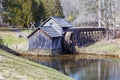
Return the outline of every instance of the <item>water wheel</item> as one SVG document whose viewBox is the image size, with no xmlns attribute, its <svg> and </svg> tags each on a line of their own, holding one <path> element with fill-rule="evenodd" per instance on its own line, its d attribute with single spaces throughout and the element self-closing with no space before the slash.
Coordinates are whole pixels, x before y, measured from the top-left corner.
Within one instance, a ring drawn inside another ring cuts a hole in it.
<svg viewBox="0 0 120 80">
<path fill-rule="evenodd" d="M 74 36 L 73 32 L 67 32 L 64 36 L 63 40 L 63 44 L 64 52 L 71 53 L 73 53 L 74 46 L 73 39 L 73 34 Z"/>
</svg>

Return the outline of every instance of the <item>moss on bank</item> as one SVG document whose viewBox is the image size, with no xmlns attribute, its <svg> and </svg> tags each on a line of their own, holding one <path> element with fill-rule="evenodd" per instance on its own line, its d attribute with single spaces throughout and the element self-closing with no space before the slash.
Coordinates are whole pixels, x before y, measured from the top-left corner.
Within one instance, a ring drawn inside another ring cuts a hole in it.
<svg viewBox="0 0 120 80">
<path fill-rule="evenodd" d="M 20 57 L 18 57 L 5 51 L 1 49 L 0 50 L 0 80 L 72 80 L 72 79 L 57 71 L 53 69 L 51 69 L 47 67 L 41 65 L 28 60 Z"/>
</svg>

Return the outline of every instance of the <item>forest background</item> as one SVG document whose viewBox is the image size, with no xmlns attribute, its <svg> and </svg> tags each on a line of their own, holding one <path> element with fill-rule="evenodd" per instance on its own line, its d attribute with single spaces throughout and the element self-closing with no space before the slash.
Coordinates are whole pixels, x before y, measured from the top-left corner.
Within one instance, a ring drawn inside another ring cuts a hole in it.
<svg viewBox="0 0 120 80">
<path fill-rule="evenodd" d="M 11 25 L 19 26 L 24 27 L 30 25 L 30 22 L 41 22 L 45 20 L 51 16 L 54 16 L 63 17 L 77 26 L 79 26 L 83 23 L 88 24 L 92 22 L 97 22 L 97 24 L 96 26 L 100 27 L 102 26 L 109 27 L 107 26 L 111 27 L 120 25 L 120 10 L 119 6 L 120 2 L 119 0 L 2 0 L 3 9 L 2 9 L 1 13 L 3 18 L 3 22 L 5 23 L 9 23 Z"/>
</svg>

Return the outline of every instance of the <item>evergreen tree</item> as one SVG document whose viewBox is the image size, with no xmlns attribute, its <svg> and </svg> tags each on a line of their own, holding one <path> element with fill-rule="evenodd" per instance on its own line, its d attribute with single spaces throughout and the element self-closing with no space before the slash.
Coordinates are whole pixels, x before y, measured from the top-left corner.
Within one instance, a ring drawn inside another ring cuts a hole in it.
<svg viewBox="0 0 120 80">
<path fill-rule="evenodd" d="M 61 5 L 59 0 L 55 0 L 55 5 L 53 10 L 54 14 L 54 16 L 57 16 L 64 17 L 62 10 Z"/>
<path fill-rule="evenodd" d="M 45 18 L 48 18 L 50 16 L 58 16 L 63 17 L 62 9 L 60 3 L 60 1 L 58 0 L 41 0 L 43 4 L 45 11 Z"/>
<path fill-rule="evenodd" d="M 5 0 L 6 9 L 3 13 L 4 17 L 6 21 L 7 22 L 8 22 L 12 25 L 23 26 L 24 24 L 28 25 L 30 22 L 31 21 L 33 20 L 31 9 L 32 4 L 32 0 Z"/>
<path fill-rule="evenodd" d="M 5 0 L 6 2 L 5 1 L 6 5 L 6 12 L 4 12 L 4 16 L 8 19 L 5 19 L 12 25 L 16 25 L 14 24 L 19 25 L 21 24 L 21 18 L 22 20 L 21 16 L 22 18 L 22 9 L 21 4 L 22 6 L 22 1 L 20 0 Z"/>
<path fill-rule="evenodd" d="M 45 15 L 44 17 L 45 14 L 45 11 L 42 3 L 41 0 L 32 0 L 32 10 L 34 21 L 41 21 L 39 20 L 44 19 Z"/>
<path fill-rule="evenodd" d="M 33 19 L 31 8 L 32 4 L 32 0 L 24 0 L 24 3 L 22 5 L 22 16 L 23 14 L 22 23 L 25 25 L 23 26 L 28 26 Z"/>
<path fill-rule="evenodd" d="M 41 19 L 43 20 L 49 17 L 50 16 L 63 16 L 61 5 L 59 0 L 5 0 L 6 10 L 3 12 L 4 16 L 5 20 L 6 18 L 6 22 L 8 22 L 12 25 L 18 25 L 16 26 L 21 25 L 19 26 L 24 25 L 28 25 L 31 23 L 29 22 L 36 21 L 40 21 Z"/>
</svg>

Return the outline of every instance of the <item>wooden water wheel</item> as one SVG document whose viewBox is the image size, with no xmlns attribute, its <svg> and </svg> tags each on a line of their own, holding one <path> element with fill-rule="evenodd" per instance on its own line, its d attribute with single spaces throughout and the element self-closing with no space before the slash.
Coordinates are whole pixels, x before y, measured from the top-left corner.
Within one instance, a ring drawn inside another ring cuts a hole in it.
<svg viewBox="0 0 120 80">
<path fill-rule="evenodd" d="M 73 32 L 68 32 L 64 35 L 63 44 L 64 52 L 71 53 L 73 53 L 74 46 L 73 41 L 73 34 L 74 36 Z"/>
</svg>

